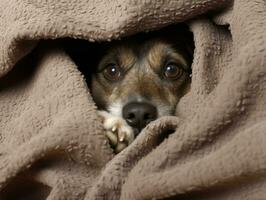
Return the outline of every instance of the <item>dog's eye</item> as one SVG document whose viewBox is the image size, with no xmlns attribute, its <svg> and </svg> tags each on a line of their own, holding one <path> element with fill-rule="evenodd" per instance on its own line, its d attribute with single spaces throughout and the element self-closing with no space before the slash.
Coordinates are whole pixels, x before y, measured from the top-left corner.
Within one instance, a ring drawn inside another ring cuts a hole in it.
<svg viewBox="0 0 266 200">
<path fill-rule="evenodd" d="M 183 72 L 183 69 L 176 64 L 174 63 L 170 63 L 166 65 L 163 70 L 163 76 L 168 79 L 172 79 L 173 80 L 178 78 L 182 76 Z"/>
<path fill-rule="evenodd" d="M 121 69 L 117 66 L 119 65 L 113 64 L 108 64 L 110 65 L 106 65 L 108 66 L 104 69 L 103 74 L 105 78 L 111 81 L 117 81 L 121 78 L 122 72 L 121 74 Z"/>
</svg>

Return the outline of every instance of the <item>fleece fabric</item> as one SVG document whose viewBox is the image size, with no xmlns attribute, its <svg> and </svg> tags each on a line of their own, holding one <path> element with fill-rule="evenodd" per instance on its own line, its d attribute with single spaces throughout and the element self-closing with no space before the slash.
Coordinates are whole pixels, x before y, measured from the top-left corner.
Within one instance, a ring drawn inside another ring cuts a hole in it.
<svg viewBox="0 0 266 200">
<path fill-rule="evenodd" d="M 159 0 L 155 1 L 149 0 L 77 0 L 73 1 L 61 0 L 0 0 L 0 199 L 94 200 L 98 199 L 115 200 L 173 199 L 222 200 L 266 200 L 266 24 L 266 0 Z M 107 140 L 95 105 L 82 75 L 75 64 L 62 48 L 54 43 L 54 39 L 70 37 L 87 40 L 91 42 L 112 40 L 145 31 L 157 29 L 180 22 L 187 22 L 194 36 L 195 49 L 192 67 L 192 78 L 191 89 L 181 100 L 176 109 L 176 116 L 162 118 L 149 124 L 132 144 L 118 155 L 114 154 Z M 167 129 L 175 129 L 174 133 L 166 136 Z"/>
</svg>

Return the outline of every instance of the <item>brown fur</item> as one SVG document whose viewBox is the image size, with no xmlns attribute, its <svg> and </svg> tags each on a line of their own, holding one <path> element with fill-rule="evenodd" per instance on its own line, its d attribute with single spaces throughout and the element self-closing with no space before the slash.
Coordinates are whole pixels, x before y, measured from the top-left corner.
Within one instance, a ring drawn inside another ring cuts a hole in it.
<svg viewBox="0 0 266 200">
<path fill-rule="evenodd" d="M 190 61 L 187 60 L 181 48 L 176 47 L 176 43 L 160 37 L 156 37 L 142 41 L 133 38 L 127 41 L 119 41 L 110 46 L 109 50 L 102 59 L 97 68 L 98 73 L 95 74 L 92 79 L 92 92 L 94 99 L 98 106 L 102 109 L 108 110 L 112 103 L 116 102 L 120 102 L 124 105 L 129 102 L 136 101 L 141 97 L 142 101 L 146 101 L 151 103 L 157 107 L 157 109 L 163 109 L 166 111 L 161 111 L 161 115 L 172 115 L 176 105 L 180 98 L 189 87 L 190 80 L 189 73 L 184 71 L 182 76 L 176 80 L 166 80 L 162 78 L 161 73 L 166 61 L 169 60 L 182 64 L 183 68 L 188 71 L 190 67 Z M 116 82 L 111 82 L 104 77 L 101 71 L 110 63 L 114 63 L 116 64 L 125 71 L 124 77 L 120 80 Z"/>
</svg>

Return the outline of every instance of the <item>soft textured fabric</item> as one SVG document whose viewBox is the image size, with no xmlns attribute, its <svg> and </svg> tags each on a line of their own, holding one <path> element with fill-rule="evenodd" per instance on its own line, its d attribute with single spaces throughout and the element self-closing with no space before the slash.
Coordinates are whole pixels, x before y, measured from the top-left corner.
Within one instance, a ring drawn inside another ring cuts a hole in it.
<svg viewBox="0 0 266 200">
<path fill-rule="evenodd" d="M 67 199 L 80 200 L 106 199 L 141 200 L 152 199 L 257 200 L 266 199 L 266 35 L 266 0 L 183 0 L 167 1 L 137 0 L 112 0 L 108 1 L 80 0 L 0 0 L 0 7 L 0 199 L 39 199 L 60 200 Z M 107 41 L 140 32 L 156 29 L 183 21 L 187 22 L 194 35 L 195 47 L 191 88 L 190 92 L 182 98 L 177 107 L 176 116 L 163 118 L 151 123 L 130 146 L 118 155 L 114 154 L 105 137 L 100 119 L 97 114 L 97 110 L 83 77 L 72 60 L 53 40 L 42 40 L 68 37 L 85 39 L 91 41 Z M 168 128 L 176 130 L 172 134 L 166 135 Z"/>
</svg>

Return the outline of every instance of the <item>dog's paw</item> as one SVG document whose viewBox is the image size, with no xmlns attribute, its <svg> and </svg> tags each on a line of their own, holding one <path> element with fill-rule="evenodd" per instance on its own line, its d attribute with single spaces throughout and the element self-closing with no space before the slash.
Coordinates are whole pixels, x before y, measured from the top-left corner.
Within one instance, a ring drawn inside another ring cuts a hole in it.
<svg viewBox="0 0 266 200">
<path fill-rule="evenodd" d="M 130 144 L 134 139 L 134 132 L 132 128 L 128 125 L 124 119 L 120 117 L 114 116 L 105 111 L 99 111 L 100 116 L 103 118 L 103 126 L 105 130 L 105 133 L 110 143 L 115 150 L 116 154 L 120 152 Z"/>
</svg>

